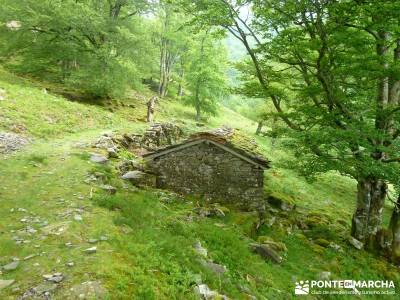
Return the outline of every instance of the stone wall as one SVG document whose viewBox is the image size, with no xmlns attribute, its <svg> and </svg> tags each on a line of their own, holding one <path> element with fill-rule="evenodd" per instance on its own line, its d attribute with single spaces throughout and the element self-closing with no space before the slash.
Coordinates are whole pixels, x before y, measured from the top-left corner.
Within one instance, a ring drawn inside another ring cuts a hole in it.
<svg viewBox="0 0 400 300">
<path fill-rule="evenodd" d="M 200 143 L 184 149 L 169 153 L 154 159 L 148 162 L 148 166 L 157 176 L 157 187 L 168 189 L 184 194 L 192 194 L 203 198 L 212 202 L 228 203 L 235 204 L 242 208 L 251 209 L 255 209 L 259 207 L 263 200 L 263 170 L 212 144 L 204 143 Z"/>
</svg>

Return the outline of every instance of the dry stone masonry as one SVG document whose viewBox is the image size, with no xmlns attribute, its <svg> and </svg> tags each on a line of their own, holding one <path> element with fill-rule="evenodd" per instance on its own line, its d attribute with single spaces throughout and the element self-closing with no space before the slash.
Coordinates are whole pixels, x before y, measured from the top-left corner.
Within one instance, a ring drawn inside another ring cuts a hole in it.
<svg viewBox="0 0 400 300">
<path fill-rule="evenodd" d="M 115 135 L 108 133 L 103 134 L 102 136 L 92 143 L 92 146 L 99 149 L 105 149 L 112 156 L 116 157 L 120 147 L 134 152 L 139 149 L 143 149 L 147 151 L 153 151 L 161 146 L 170 145 L 177 143 L 177 141 L 183 137 L 183 130 L 178 126 L 172 123 L 154 123 L 142 134 L 133 133 L 131 134 Z"/>
<path fill-rule="evenodd" d="M 234 204 L 242 208 L 251 209 L 258 208 L 263 201 L 263 170 L 268 167 L 268 161 L 264 159 L 258 154 L 232 143 L 234 132 L 228 129 L 224 130 L 219 129 L 218 131 L 197 134 L 185 142 L 168 147 L 146 155 L 145 158 L 148 162 L 148 168 L 157 175 L 157 187 L 172 190 L 184 194 L 191 194 L 212 202 L 221 202 Z"/>
</svg>

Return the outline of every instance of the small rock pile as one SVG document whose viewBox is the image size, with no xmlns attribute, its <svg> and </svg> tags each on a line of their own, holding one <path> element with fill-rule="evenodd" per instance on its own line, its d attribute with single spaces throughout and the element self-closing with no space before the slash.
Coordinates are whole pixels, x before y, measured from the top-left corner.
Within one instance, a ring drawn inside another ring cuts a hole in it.
<svg viewBox="0 0 400 300">
<path fill-rule="evenodd" d="M 137 134 L 135 133 L 131 134 L 115 135 L 108 133 L 103 134 L 100 138 L 93 142 L 92 146 L 99 149 L 106 149 L 110 158 L 118 158 L 118 151 L 122 148 L 129 150 L 143 149 L 149 151 L 154 150 L 161 146 L 170 145 L 176 143 L 179 139 L 183 137 L 183 130 L 178 126 L 172 123 L 155 123 L 146 130 L 144 134 Z"/>
<path fill-rule="evenodd" d="M 177 143 L 178 140 L 183 137 L 183 133 L 182 129 L 178 126 L 172 123 L 155 123 L 145 132 L 141 141 L 142 147 L 148 150 L 154 150 L 159 147 L 165 145 L 171 145 Z"/>
<path fill-rule="evenodd" d="M 30 143 L 30 139 L 16 134 L 10 133 L 0 132 L 0 154 L 6 154 L 19 150 L 25 146 Z"/>
<path fill-rule="evenodd" d="M 106 133 L 102 135 L 102 136 L 92 143 L 93 148 L 104 149 L 107 151 L 109 159 L 110 158 L 117 158 L 118 156 L 118 152 L 120 149 L 120 144 L 121 142 L 116 137 L 111 134 L 107 133 Z M 97 162 L 99 161 L 95 161 L 93 162 Z"/>
</svg>

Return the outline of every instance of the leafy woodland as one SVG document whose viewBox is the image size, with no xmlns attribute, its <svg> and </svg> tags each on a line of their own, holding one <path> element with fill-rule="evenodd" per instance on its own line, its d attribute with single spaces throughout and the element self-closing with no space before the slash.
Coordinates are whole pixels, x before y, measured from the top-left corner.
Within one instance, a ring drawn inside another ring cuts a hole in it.
<svg viewBox="0 0 400 300">
<path fill-rule="evenodd" d="M 283 148 L 293 154 L 279 160 L 281 167 L 296 172 L 311 182 L 326 174 L 338 174 L 356 181 L 355 195 L 347 195 L 354 207 L 348 234 L 364 244 L 365 249 L 395 265 L 400 263 L 400 26 L 400 1 L 391 0 L 121 0 L 0 0 L 0 63 L 7 70 L 24 77 L 48 83 L 68 98 L 89 99 L 92 104 L 99 104 L 108 99 L 124 99 L 133 92 L 154 93 L 163 107 L 174 107 L 171 98 L 192 109 L 196 123 L 203 124 L 211 117 L 226 112 L 220 107 L 228 107 L 258 124 L 254 131 L 260 138 L 280 139 Z M 389 225 L 384 224 L 384 207 L 390 202 Z M 336 181 L 329 183 L 334 190 Z"/>
</svg>

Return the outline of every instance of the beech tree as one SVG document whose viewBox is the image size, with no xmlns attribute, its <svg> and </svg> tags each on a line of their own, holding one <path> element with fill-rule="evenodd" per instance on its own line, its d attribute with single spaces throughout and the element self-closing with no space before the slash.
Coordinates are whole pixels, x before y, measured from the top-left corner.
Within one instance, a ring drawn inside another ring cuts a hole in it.
<svg viewBox="0 0 400 300">
<path fill-rule="evenodd" d="M 399 237 L 398 221 L 393 218 L 389 231 L 382 229 L 382 212 L 389 184 L 399 187 L 399 137 L 400 52 L 399 1 L 370 1 L 354 0 L 350 1 L 320 0 L 313 1 L 303 0 L 270 1 L 266 0 L 246 1 L 219 0 L 215 1 L 195 1 L 187 6 L 190 10 L 197 11 L 196 16 L 200 24 L 207 23 L 224 27 L 242 42 L 246 48 L 254 67 L 253 72 L 265 97 L 272 102 L 277 114 L 286 125 L 287 130 L 285 134 L 292 138 L 296 156 L 296 166 L 307 176 L 330 171 L 336 171 L 357 180 L 357 192 L 356 207 L 352 220 L 351 234 L 357 239 L 364 242 L 367 248 L 391 248 L 394 256 L 398 253 Z M 289 83 L 283 88 L 275 87 L 272 82 L 281 80 Z M 255 14 L 251 17 L 242 11 L 248 11 L 250 6 Z"/>
<path fill-rule="evenodd" d="M 0 54 L 9 67 L 19 72 L 33 75 L 47 80 L 61 83 L 84 91 L 97 97 L 123 94 L 126 88 L 140 84 L 141 79 L 149 70 L 149 58 L 152 54 L 150 41 L 144 33 L 147 29 L 145 21 L 140 15 L 147 10 L 147 1 L 119 0 L 80 1 L 72 0 L 38 1 L 34 0 L 18 1 L 0 0 L 0 23 L 4 24 L 13 21 L 20 25 L 17 29 L 1 25 L 0 32 L 1 38 L 7 42 L 0 44 Z"/>
<path fill-rule="evenodd" d="M 184 75 L 183 68 L 185 52 L 186 52 L 189 39 L 192 35 L 188 32 L 188 26 L 184 23 L 187 21 L 187 17 L 178 10 L 174 2 L 170 1 L 160 1 L 158 12 L 159 24 L 159 30 L 158 34 L 160 58 L 159 63 L 159 81 L 158 92 L 161 97 L 166 97 L 170 83 L 173 79 L 174 72 L 177 67 L 179 69 L 178 80 L 181 84 Z M 180 86 L 178 93 L 181 92 L 182 86 Z"/>
<path fill-rule="evenodd" d="M 187 69 L 186 76 L 187 88 L 190 93 L 185 98 L 186 102 L 196 108 L 196 120 L 200 121 L 204 114 L 208 114 L 215 115 L 218 101 L 224 94 L 226 87 L 226 80 L 225 76 L 226 64 L 225 59 L 226 57 L 225 52 L 220 42 L 220 37 L 218 34 L 205 31 L 199 33 L 191 44 L 189 52 L 190 62 Z"/>
</svg>

